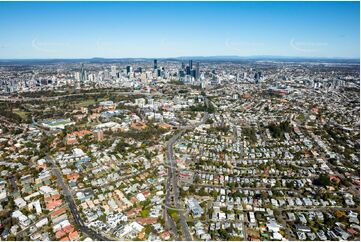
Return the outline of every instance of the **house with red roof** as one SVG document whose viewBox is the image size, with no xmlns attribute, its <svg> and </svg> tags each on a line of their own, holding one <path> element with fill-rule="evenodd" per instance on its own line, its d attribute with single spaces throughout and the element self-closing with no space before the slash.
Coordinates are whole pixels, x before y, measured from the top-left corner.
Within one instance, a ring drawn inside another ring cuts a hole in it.
<svg viewBox="0 0 361 242">
<path fill-rule="evenodd" d="M 77 231 L 74 231 L 70 233 L 69 232 L 69 236 L 70 240 L 74 241 L 75 240 L 79 240 L 79 235 Z"/>
<path fill-rule="evenodd" d="M 78 139 L 82 139 L 84 136 L 88 135 L 92 135 L 92 132 L 88 130 L 82 130 L 80 131 L 74 131 L 73 133 L 69 134 L 67 134 L 66 139 L 65 137 L 66 143 L 67 145 L 71 145 L 77 143 L 78 143 Z"/>
</svg>

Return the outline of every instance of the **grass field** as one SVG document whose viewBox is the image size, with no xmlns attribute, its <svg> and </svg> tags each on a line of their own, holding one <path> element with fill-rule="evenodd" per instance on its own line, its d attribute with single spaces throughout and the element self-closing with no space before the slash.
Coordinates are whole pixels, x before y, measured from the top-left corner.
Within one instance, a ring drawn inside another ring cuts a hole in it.
<svg viewBox="0 0 361 242">
<path fill-rule="evenodd" d="M 98 99 L 96 102 L 95 99 L 91 98 L 87 98 L 89 99 L 85 99 L 79 102 L 77 102 L 74 104 L 78 107 L 87 107 L 91 105 L 93 105 L 100 102 L 104 100 L 104 98 L 98 98 Z"/>
<path fill-rule="evenodd" d="M 13 112 L 18 115 L 24 120 L 26 120 L 28 116 L 28 112 L 22 111 L 24 110 L 17 109 L 13 109 Z"/>
</svg>

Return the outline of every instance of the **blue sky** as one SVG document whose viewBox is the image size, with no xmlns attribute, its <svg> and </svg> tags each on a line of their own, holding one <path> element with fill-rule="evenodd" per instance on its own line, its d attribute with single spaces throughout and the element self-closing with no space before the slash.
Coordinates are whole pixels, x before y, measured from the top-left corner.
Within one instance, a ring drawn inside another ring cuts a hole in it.
<svg viewBox="0 0 361 242">
<path fill-rule="evenodd" d="M 42 58 L 145 57 L 207 56 L 222 55 L 237 55 L 241 56 L 264 55 L 314 57 L 344 57 L 359 58 L 360 48 L 360 9 L 359 2 L 0 2 L 0 58 Z"/>
</svg>

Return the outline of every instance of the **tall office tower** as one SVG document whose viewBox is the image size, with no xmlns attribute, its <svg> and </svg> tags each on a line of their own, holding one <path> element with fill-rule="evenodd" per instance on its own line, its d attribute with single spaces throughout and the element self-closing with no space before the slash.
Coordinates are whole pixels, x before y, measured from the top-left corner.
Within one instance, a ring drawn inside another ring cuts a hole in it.
<svg viewBox="0 0 361 242">
<path fill-rule="evenodd" d="M 191 70 L 191 76 L 195 78 L 196 80 L 197 78 L 197 74 L 196 70 Z"/>
<path fill-rule="evenodd" d="M 259 71 L 260 72 L 256 72 L 254 77 L 255 81 L 255 83 L 259 83 L 259 82 L 261 78 L 261 72 Z"/>
<path fill-rule="evenodd" d="M 182 71 L 183 70 L 185 69 L 185 65 L 184 62 L 182 62 L 181 67 Z"/>
<path fill-rule="evenodd" d="M 126 72 L 128 75 L 131 71 L 132 73 L 132 67 L 131 66 L 127 66 L 126 68 Z"/>
<path fill-rule="evenodd" d="M 195 73 L 195 78 L 198 80 L 200 76 L 199 64 L 201 63 L 197 62 L 196 65 L 196 73 L 195 71 L 196 75 Z"/>
<path fill-rule="evenodd" d="M 154 62 L 154 69 L 157 69 L 157 59 L 155 59 Z"/>
<path fill-rule="evenodd" d="M 84 64 L 82 63 L 80 75 L 80 81 L 85 81 L 86 78 L 85 77 Z"/>
<path fill-rule="evenodd" d="M 103 73 L 104 77 L 104 79 L 109 80 L 110 78 L 110 72 L 107 70 L 106 69 Z"/>
<path fill-rule="evenodd" d="M 111 66 L 111 74 L 114 78 L 116 76 L 117 70 L 117 66 Z"/>
<path fill-rule="evenodd" d="M 187 66 L 186 69 L 186 75 L 190 75 L 191 74 L 191 70 L 190 66 Z"/>
<path fill-rule="evenodd" d="M 81 76 L 80 72 L 75 72 L 74 76 L 76 81 L 80 81 L 81 77 Z"/>
<path fill-rule="evenodd" d="M 259 80 L 259 77 L 257 71 L 254 76 L 255 83 L 257 84 Z"/>
<path fill-rule="evenodd" d="M 192 71 L 192 60 L 189 61 L 189 66 Z"/>
</svg>

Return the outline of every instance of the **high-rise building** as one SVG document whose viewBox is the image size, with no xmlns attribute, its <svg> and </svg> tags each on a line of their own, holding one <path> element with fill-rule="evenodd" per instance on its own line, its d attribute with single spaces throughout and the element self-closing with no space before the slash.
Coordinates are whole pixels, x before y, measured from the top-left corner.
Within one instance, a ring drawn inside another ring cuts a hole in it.
<svg viewBox="0 0 361 242">
<path fill-rule="evenodd" d="M 192 64 L 192 60 L 190 60 L 189 63 L 190 70 L 194 69 L 193 68 Z"/>
<path fill-rule="evenodd" d="M 191 70 L 190 66 L 187 66 L 186 69 L 186 75 L 190 75 L 191 74 Z"/>
<path fill-rule="evenodd" d="M 191 70 L 191 76 L 195 78 L 196 80 L 197 78 L 197 74 L 196 70 Z"/>
<path fill-rule="evenodd" d="M 127 66 L 126 69 L 126 73 L 128 74 L 133 71 L 131 66 Z"/>
<path fill-rule="evenodd" d="M 157 59 L 154 59 L 154 69 L 157 69 Z"/>
<path fill-rule="evenodd" d="M 117 72 L 117 66 L 111 66 L 111 74 L 114 78 L 116 76 Z"/>
<path fill-rule="evenodd" d="M 80 81 L 85 81 L 86 77 L 85 76 L 84 65 L 82 62 L 81 68 L 80 77 Z"/>
<path fill-rule="evenodd" d="M 254 77 L 255 81 L 255 83 L 259 83 L 259 82 L 261 78 L 261 72 L 259 71 L 260 72 L 256 72 Z"/>
<path fill-rule="evenodd" d="M 76 81 L 80 81 L 81 77 L 81 76 L 80 72 L 75 72 L 74 76 Z"/>
<path fill-rule="evenodd" d="M 104 70 L 103 75 L 104 75 L 104 79 L 109 80 L 110 78 L 110 72 L 108 70 Z"/>
<path fill-rule="evenodd" d="M 196 78 L 198 80 L 200 76 L 200 68 L 199 67 L 200 63 L 198 61 L 196 64 L 195 76 L 195 80 Z"/>
</svg>

